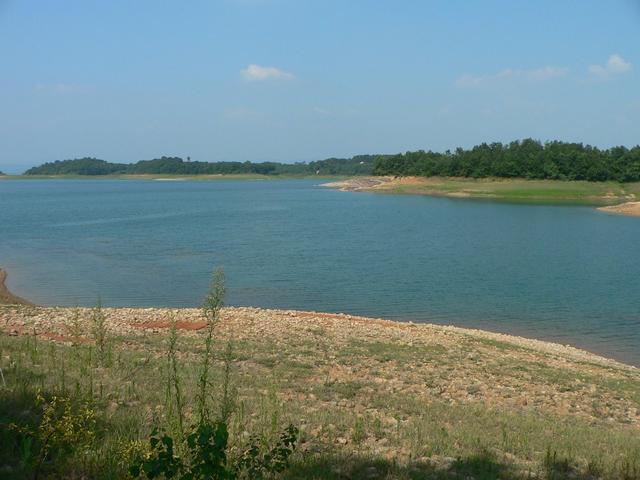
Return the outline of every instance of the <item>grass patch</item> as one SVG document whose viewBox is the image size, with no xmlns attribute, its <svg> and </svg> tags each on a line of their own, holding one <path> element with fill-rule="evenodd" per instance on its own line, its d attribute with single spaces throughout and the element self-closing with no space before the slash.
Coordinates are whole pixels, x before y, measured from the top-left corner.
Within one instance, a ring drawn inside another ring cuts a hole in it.
<svg viewBox="0 0 640 480">
<path fill-rule="evenodd" d="M 570 181 L 548 180 L 448 178 L 433 177 L 427 179 L 419 180 L 414 183 L 401 183 L 393 182 L 377 187 L 372 191 L 387 191 L 393 193 L 401 193 L 454 196 L 466 196 L 472 198 L 487 198 L 514 202 L 571 204 L 601 206 L 621 203 L 629 200 L 630 195 L 640 196 L 640 183 Z"/>
</svg>

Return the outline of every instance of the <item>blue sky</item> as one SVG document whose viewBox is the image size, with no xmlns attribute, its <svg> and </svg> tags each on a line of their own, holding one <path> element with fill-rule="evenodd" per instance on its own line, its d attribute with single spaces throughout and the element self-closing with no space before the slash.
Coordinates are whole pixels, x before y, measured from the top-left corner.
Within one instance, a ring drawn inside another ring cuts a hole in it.
<svg viewBox="0 0 640 480">
<path fill-rule="evenodd" d="M 293 0 L 123 1 L 66 0 L 62 1 L 0 0 L 0 170 L 15 172 L 46 161 L 87 156 L 126 163 L 166 155 L 190 156 L 194 160 L 304 161 L 363 153 L 392 153 L 420 148 L 438 150 L 527 137 L 583 142 L 603 146 L 640 144 L 640 0 L 434 1 Z"/>
</svg>

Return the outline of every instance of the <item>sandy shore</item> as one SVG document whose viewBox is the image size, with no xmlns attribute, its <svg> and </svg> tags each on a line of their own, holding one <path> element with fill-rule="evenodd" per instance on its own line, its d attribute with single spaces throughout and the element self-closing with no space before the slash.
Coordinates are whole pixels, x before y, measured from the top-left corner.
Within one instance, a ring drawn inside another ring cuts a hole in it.
<svg viewBox="0 0 640 480">
<path fill-rule="evenodd" d="M 604 207 L 600 207 L 598 210 L 614 214 L 632 216 L 640 216 L 640 202 L 627 202 L 622 204 L 618 205 Z"/>
<path fill-rule="evenodd" d="M 429 179 L 420 177 L 403 177 L 382 176 L 378 177 L 355 177 L 344 180 L 322 184 L 325 187 L 338 189 L 342 191 L 364 191 L 387 190 L 395 186 L 404 185 L 427 185 L 430 183 Z"/>
<path fill-rule="evenodd" d="M 6 286 L 5 283 L 7 276 L 7 272 L 0 268 L 0 304 L 8 304 L 29 305 L 33 305 L 32 303 L 26 300 L 11 293 Z"/>
</svg>

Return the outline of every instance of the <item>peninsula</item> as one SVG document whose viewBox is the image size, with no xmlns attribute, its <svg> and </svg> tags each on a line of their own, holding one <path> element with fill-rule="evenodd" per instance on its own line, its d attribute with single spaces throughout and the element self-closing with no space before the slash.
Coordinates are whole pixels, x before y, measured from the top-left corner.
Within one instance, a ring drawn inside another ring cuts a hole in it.
<svg viewBox="0 0 640 480">
<path fill-rule="evenodd" d="M 339 181 L 324 183 L 323 186 L 348 191 L 422 195 L 458 198 L 488 199 L 527 203 L 556 204 L 573 204 L 595 206 L 605 212 L 629 215 L 640 215 L 640 182 L 624 183 L 610 181 L 606 182 L 513 179 L 499 178 L 422 177 L 370 176 L 368 177 L 355 177 Z"/>
</svg>

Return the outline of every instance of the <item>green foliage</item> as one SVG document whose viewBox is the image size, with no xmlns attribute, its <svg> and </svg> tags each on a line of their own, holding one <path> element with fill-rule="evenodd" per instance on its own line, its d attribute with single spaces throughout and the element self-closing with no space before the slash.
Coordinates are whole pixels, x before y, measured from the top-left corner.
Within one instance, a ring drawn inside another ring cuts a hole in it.
<svg viewBox="0 0 640 480">
<path fill-rule="evenodd" d="M 255 436 L 251 438 L 249 445 L 245 448 L 236 465 L 235 470 L 241 478 L 245 478 L 259 480 L 269 478 L 274 474 L 283 472 L 288 468 L 289 462 L 289 457 L 294 453 L 299 433 L 298 429 L 294 425 L 289 425 L 281 434 L 277 443 L 272 448 L 260 448 L 264 445 L 259 437 Z"/>
<path fill-rule="evenodd" d="M 372 172 L 376 175 L 472 177 L 477 178 L 494 177 L 540 179 L 635 182 L 640 180 L 640 145 L 630 149 L 622 146 L 604 150 L 580 143 L 568 143 L 556 141 L 544 143 L 530 139 L 505 144 L 499 143 L 482 144 L 467 150 L 459 148 L 452 152 L 438 153 L 424 150 L 377 158 Z"/>
<path fill-rule="evenodd" d="M 31 168 L 24 173 L 27 175 L 86 175 L 90 176 L 101 175 L 105 175 L 117 173 L 127 166 L 106 162 L 106 161 L 90 157 L 85 157 L 79 159 L 61 160 L 46 163 L 38 167 Z"/>
<path fill-rule="evenodd" d="M 194 426 L 185 441 L 186 451 L 184 458 L 177 455 L 172 436 L 154 431 L 150 437 L 148 449 L 134 459 L 129 469 L 129 474 L 134 478 L 146 478 L 150 479 L 161 478 L 183 480 L 230 480 L 242 478 L 257 480 L 270 478 L 275 474 L 285 471 L 289 464 L 289 457 L 294 452 L 298 437 L 298 429 L 291 425 L 283 431 L 277 444 L 267 449 L 259 437 L 253 437 L 236 461 L 230 461 L 227 454 L 229 438 L 227 424 L 221 421 L 216 423 L 201 422 Z"/>
<path fill-rule="evenodd" d="M 47 460 L 54 460 L 60 465 L 61 460 L 77 452 L 86 452 L 91 448 L 95 440 L 96 430 L 96 418 L 93 409 L 86 403 L 73 403 L 69 397 L 54 396 L 47 400 L 43 395 L 37 394 L 37 403 L 42 409 L 42 414 L 39 424 L 36 428 L 11 424 L 10 428 L 21 435 L 20 445 L 22 464 L 27 467 L 34 467 L 34 479 L 37 479 Z"/>
<path fill-rule="evenodd" d="M 244 162 L 211 162 L 185 161 L 178 157 L 163 157 L 151 160 L 142 160 L 132 164 L 116 164 L 93 158 L 87 158 L 49 162 L 26 171 L 24 175 L 98 175 L 131 174 L 180 175 L 218 175 L 241 174 L 276 175 L 371 175 L 376 155 L 359 155 L 348 159 L 344 158 L 334 158 L 306 163 L 302 162 L 287 164 L 276 162 L 253 163 L 248 161 Z"/>
</svg>

